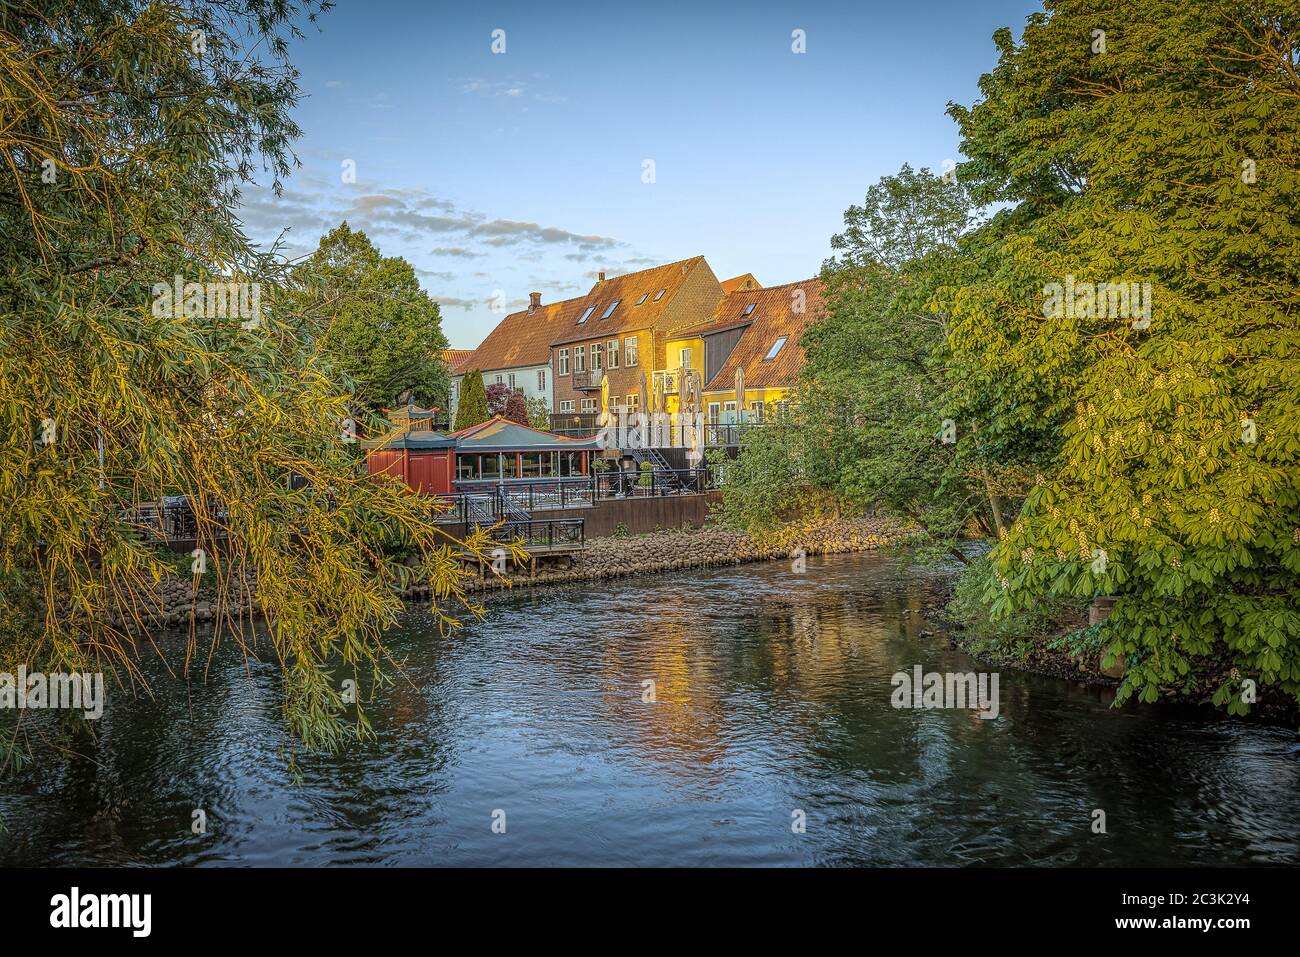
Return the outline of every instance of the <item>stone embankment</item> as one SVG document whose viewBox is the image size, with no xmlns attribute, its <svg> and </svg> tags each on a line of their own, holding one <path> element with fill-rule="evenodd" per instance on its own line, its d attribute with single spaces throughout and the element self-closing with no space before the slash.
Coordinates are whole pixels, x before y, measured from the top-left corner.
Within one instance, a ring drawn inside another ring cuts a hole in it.
<svg viewBox="0 0 1300 957">
<path fill-rule="evenodd" d="M 599 580 L 636 574 L 669 572 L 792 557 L 799 548 L 809 555 L 855 552 L 875 549 L 899 538 L 900 528 L 878 517 L 812 516 L 783 528 L 758 541 L 743 533 L 714 528 L 666 530 L 636 535 L 619 535 L 589 540 L 585 553 L 568 561 L 549 558 L 538 563 L 538 568 L 509 568 L 503 579 L 487 570 L 468 570 L 468 590 L 483 595 L 526 587 Z M 217 609 L 212 585 L 205 581 L 196 592 L 189 576 L 170 577 L 137 598 L 137 609 L 148 627 L 188 626 L 192 613 L 197 622 L 212 621 Z M 256 604 L 256 583 L 237 580 L 225 610 L 225 615 L 244 617 L 261 613 Z M 428 598 L 428 585 L 414 585 L 403 596 L 410 599 Z"/>
</svg>

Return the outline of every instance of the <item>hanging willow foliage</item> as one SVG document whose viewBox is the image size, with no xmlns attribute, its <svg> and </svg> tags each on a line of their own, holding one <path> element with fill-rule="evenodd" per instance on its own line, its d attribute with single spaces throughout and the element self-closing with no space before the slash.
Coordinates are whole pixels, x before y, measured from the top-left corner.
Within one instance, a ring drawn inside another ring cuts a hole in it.
<svg viewBox="0 0 1300 957">
<path fill-rule="evenodd" d="M 299 95 L 286 44 L 328 4 L 256 0 L 143 3 L 136 0 L 45 1 L 0 7 L 0 438 L 0 666 L 54 669 L 108 668 L 125 682 L 141 680 L 135 666 L 147 618 L 137 596 L 171 569 L 134 523 L 136 507 L 173 494 L 213 506 L 196 508 L 198 545 L 208 554 L 206 577 L 216 585 L 214 641 L 235 640 L 247 654 L 273 655 L 284 671 L 284 719 L 307 747 L 333 747 L 367 727 L 363 712 L 346 718 L 336 670 L 383 665 L 383 632 L 402 607 L 396 591 L 416 575 L 430 579 L 434 613 L 448 629 L 480 611 L 464 593 L 458 556 L 481 557 L 489 546 L 482 533 L 463 543 L 449 539 L 431 522 L 429 504 L 395 485 L 369 481 L 348 428 L 349 390 L 300 331 L 280 261 L 248 243 L 236 215 L 239 188 L 260 171 L 279 182 L 297 164 L 290 145 L 299 132 L 288 114 Z M 265 629 L 230 611 L 238 576 L 254 576 Z M 203 666 L 192 628 L 190 648 L 172 670 L 184 676 Z M 261 307 L 255 317 L 221 302 L 230 287 Z"/>
</svg>

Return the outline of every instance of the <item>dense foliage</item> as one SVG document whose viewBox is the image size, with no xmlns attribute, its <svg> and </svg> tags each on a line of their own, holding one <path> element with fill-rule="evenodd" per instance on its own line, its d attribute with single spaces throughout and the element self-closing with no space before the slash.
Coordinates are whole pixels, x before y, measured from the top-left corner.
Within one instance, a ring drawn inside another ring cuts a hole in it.
<svg viewBox="0 0 1300 957">
<path fill-rule="evenodd" d="M 798 411 L 810 437 L 778 430 L 746 452 L 730 487 L 736 512 L 758 521 L 794 487 L 883 504 L 914 519 L 942 547 L 961 526 L 997 536 L 982 594 L 997 617 L 1065 597 L 1118 596 L 1100 637 L 1127 668 L 1122 693 L 1154 701 L 1161 688 L 1213 688 L 1217 703 L 1245 711 L 1244 679 L 1300 697 L 1300 295 L 1300 12 L 1290 0 L 1266 0 L 1247 6 L 1211 0 L 1058 0 L 1030 18 L 1018 43 L 1006 29 L 994 35 L 1001 57 L 973 107 L 951 106 L 966 157 L 949 189 L 993 214 L 973 229 L 938 230 L 943 186 L 903 172 L 875 187 L 835 245 L 849 253 L 827 265 L 828 310 L 805 340 L 811 351 Z M 943 441 L 944 419 L 956 427 L 955 443 Z"/>
<path fill-rule="evenodd" d="M 142 625 L 136 595 L 170 568 L 138 532 L 136 507 L 174 493 L 215 508 L 199 510 L 198 542 L 208 555 L 205 574 L 216 586 L 216 641 L 232 637 L 251 654 L 251 628 L 226 614 L 233 573 L 254 574 L 267 628 L 261 644 L 284 668 L 284 717 L 309 746 L 330 746 L 366 725 L 364 715 L 343 700 L 337 670 L 382 662 L 382 630 L 402 607 L 393 589 L 414 574 L 432 576 L 438 613 L 450 626 L 466 607 L 451 543 L 430 523 L 426 505 L 393 485 L 370 482 L 359 468 L 350 417 L 355 399 L 335 376 L 320 343 L 300 334 L 311 317 L 295 313 L 282 261 L 249 245 L 237 220 L 238 190 L 260 168 L 279 181 L 294 165 L 296 74 L 284 57 L 288 42 L 322 5 L 266 1 L 151 3 L 134 0 L 7 2 L 0 10 L 0 304 L 0 664 L 58 670 L 107 667 L 130 683 Z M 413 568 L 390 558 L 392 542 L 418 556 Z M 193 640 L 176 674 L 205 659 Z"/>
<path fill-rule="evenodd" d="M 489 415 L 494 416 L 500 416 L 523 425 L 529 425 L 528 409 L 523 392 L 503 384 L 495 384 L 487 388 L 486 392 Z"/>
<path fill-rule="evenodd" d="M 488 404 L 488 399 L 481 372 L 477 370 L 471 370 L 464 375 L 461 384 L 459 401 L 453 429 L 457 431 L 476 425 L 487 420 L 491 417 Z"/>
<path fill-rule="evenodd" d="M 318 249 L 292 271 L 291 313 L 305 320 L 303 332 L 318 339 L 321 359 L 350 382 L 359 407 L 375 413 L 408 401 L 425 406 L 445 407 L 449 389 L 448 372 L 438 356 L 448 343 L 441 330 L 439 307 L 420 287 L 413 267 L 402 258 L 382 256 L 363 232 L 351 230 L 346 221 L 321 239 Z"/>
</svg>

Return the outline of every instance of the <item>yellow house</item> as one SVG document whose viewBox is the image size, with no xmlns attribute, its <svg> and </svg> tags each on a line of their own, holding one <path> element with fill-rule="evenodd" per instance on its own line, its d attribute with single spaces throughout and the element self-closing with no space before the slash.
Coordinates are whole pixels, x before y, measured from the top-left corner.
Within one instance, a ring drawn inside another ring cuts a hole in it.
<svg viewBox="0 0 1300 957">
<path fill-rule="evenodd" d="M 710 321 L 669 334 L 666 344 L 667 368 L 655 372 L 655 386 L 663 397 L 665 410 L 673 414 L 683 409 L 683 397 L 691 390 L 702 397 L 696 405 L 710 424 L 721 425 L 762 421 L 768 416 L 780 413 L 801 371 L 805 357 L 800 338 L 822 310 L 822 282 L 815 278 L 773 287 L 734 289 L 717 307 Z"/>
</svg>

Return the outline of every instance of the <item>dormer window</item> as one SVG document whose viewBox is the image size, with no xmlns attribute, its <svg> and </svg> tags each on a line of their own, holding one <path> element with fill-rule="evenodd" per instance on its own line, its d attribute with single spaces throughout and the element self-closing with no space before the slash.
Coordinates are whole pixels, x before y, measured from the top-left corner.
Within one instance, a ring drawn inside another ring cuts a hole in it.
<svg viewBox="0 0 1300 957">
<path fill-rule="evenodd" d="M 621 301 L 620 299 L 615 299 L 608 307 L 602 315 L 600 319 L 604 320 L 609 318 L 615 310 Z"/>
<path fill-rule="evenodd" d="M 577 324 L 582 324 L 586 322 L 592 314 L 596 308 L 594 305 L 587 308 L 587 309 L 582 315 L 577 322 Z"/>
<path fill-rule="evenodd" d="M 783 336 L 777 338 L 766 355 L 764 361 L 768 361 L 774 359 L 780 352 L 787 340 L 787 337 Z"/>
</svg>

